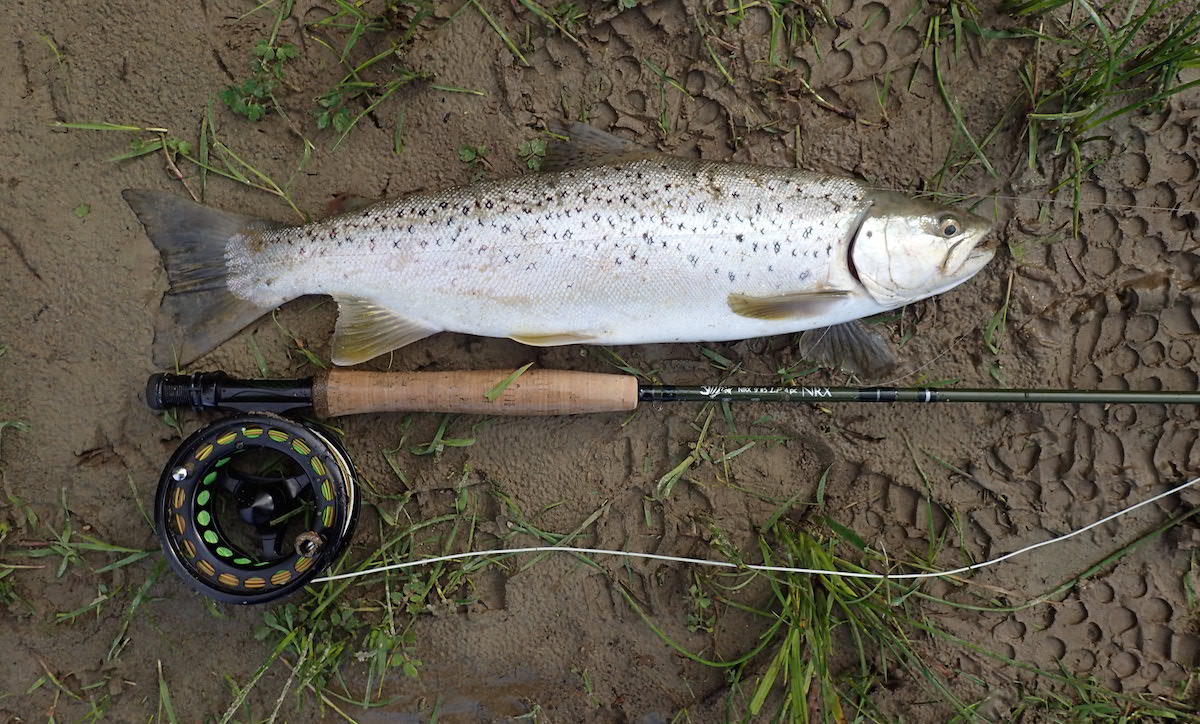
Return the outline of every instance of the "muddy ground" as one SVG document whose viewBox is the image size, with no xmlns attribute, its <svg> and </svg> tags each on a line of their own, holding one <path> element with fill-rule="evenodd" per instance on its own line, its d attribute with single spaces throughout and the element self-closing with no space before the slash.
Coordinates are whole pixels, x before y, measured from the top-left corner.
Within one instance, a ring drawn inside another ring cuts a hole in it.
<svg viewBox="0 0 1200 724">
<path fill-rule="evenodd" d="M 28 424 L 2 429 L 0 519 L 4 606 L 0 613 L 0 711 L 9 721 L 76 721 L 96 711 L 115 721 L 144 721 L 161 710 L 160 678 L 181 721 L 221 718 L 279 639 L 256 640 L 265 609 L 211 606 L 162 566 L 159 554 L 101 573 L 122 555 L 90 551 L 60 569 L 60 556 L 34 557 L 66 529 L 137 550 L 157 546 L 138 506 L 150 507 L 160 468 L 180 438 L 142 403 L 157 305 L 166 283 L 158 256 L 118 193 L 129 186 L 187 193 L 159 154 L 110 163 L 129 148 L 130 134 L 61 130 L 53 122 L 107 122 L 164 128 L 196 146 L 207 104 L 228 147 L 289 189 L 299 209 L 319 216 L 338 193 L 373 198 L 524 171 L 516 149 L 564 113 L 676 154 L 808 168 L 865 178 L 885 188 L 917 188 L 963 152 L 922 44 L 932 7 L 834 0 L 837 28 L 818 24 L 813 40 L 771 49 L 769 13 L 757 6 L 734 28 L 688 0 L 591 4 L 567 40 L 518 4 L 483 2 L 529 62 L 523 67 L 474 5 L 439 4 L 401 51 L 402 65 L 478 95 L 413 84 L 397 90 L 332 150 L 335 134 L 314 127 L 314 100 L 343 77 L 335 56 L 347 33 L 313 27 L 335 4 L 299 0 L 277 36 L 299 48 L 276 95 L 282 109 L 255 123 L 230 113 L 215 94 L 247 76 L 253 45 L 270 33 L 276 7 L 232 0 L 166 4 L 13 1 L 0 11 L 9 31 L 0 46 L 0 270 L 0 419 Z M 724 464 L 693 466 L 664 502 L 647 497 L 698 437 L 697 408 L 680 405 L 574 419 L 452 420 L 450 433 L 476 441 L 435 458 L 409 452 L 433 436 L 441 416 L 370 415 L 338 420 L 350 451 L 386 511 L 405 489 L 413 493 L 403 515 L 421 521 L 452 511 L 457 491 L 469 491 L 478 545 L 530 544 L 494 491 L 502 490 L 542 529 L 569 533 L 602 509 L 578 541 L 594 546 L 716 557 L 719 537 L 754 560 L 759 528 L 783 500 L 814 501 L 819 475 L 829 467 L 824 499 L 833 517 L 891 555 L 927 551 L 931 532 L 944 538 L 940 564 L 984 559 L 1074 528 L 1200 473 L 1196 408 L 1156 406 L 745 406 L 732 410 L 736 430 L 768 437 Z M 1177 95 L 1163 112 L 1119 119 L 1089 149 L 1080 234 L 1070 234 L 1071 205 L 999 198 L 976 209 L 996 217 L 1001 254 L 983 273 L 957 290 L 914 307 L 887 328 L 904 343 L 897 384 L 954 379 L 959 385 L 1196 389 L 1200 362 L 1200 211 L 1200 92 Z M 370 711 L 330 695 L 325 703 L 289 679 L 290 650 L 255 683 L 233 720 L 290 720 L 340 719 L 330 702 L 358 721 L 487 721 L 533 712 L 539 721 L 707 721 L 726 716 L 726 676 L 677 654 L 631 608 L 619 590 L 629 591 L 660 629 L 689 650 L 731 659 L 754 645 L 766 621 L 717 603 L 711 632 L 688 630 L 697 585 L 712 587 L 713 575 L 674 564 L 600 560 L 598 569 L 561 555 L 528 567 L 490 568 L 413 619 L 414 677 L 393 670 Z M 1063 669 L 1120 692 L 1188 697 L 1198 655 L 1192 562 L 1200 530 L 1189 520 L 1152 539 L 1045 602 L 1005 614 L 926 605 L 929 619 L 985 649 L 1053 672 Z M 975 588 L 929 587 L 962 603 L 1017 606 L 1075 577 L 1200 499 L 1185 492 L 1076 538 L 975 575 Z M 985 137 L 1021 90 L 1016 71 L 1032 50 L 1028 41 L 967 35 L 943 48 L 944 78 L 976 137 Z M 365 365 L 368 369 L 549 368 L 614 371 L 597 349 L 530 349 L 511 341 L 440 334 Z M 919 638 L 918 647 L 983 719 L 1007 720 L 1030 691 L 1058 684 L 957 645 Z M 986 147 L 997 176 L 973 166 L 946 180 L 949 192 L 1044 198 L 1066 167 L 1050 152 L 1030 174 L 1016 123 L 1004 122 Z M 315 370 L 268 317 L 191 367 L 257 375 L 255 344 L 272 375 L 306 376 Z M 628 363 L 675 384 L 710 382 L 722 374 L 695 344 L 616 348 Z M 739 365 L 742 384 L 770 384 L 799 361 L 790 337 L 706 346 Z M 872 694 L 885 714 L 913 721 L 943 721 L 950 711 L 902 675 Z M 279 198 L 210 176 L 206 201 L 221 208 L 293 222 L 297 217 Z M 334 305 L 308 298 L 285 305 L 278 320 L 326 360 Z M 361 698 L 368 673 L 352 652 L 326 690 Z M 342 595 L 365 622 L 379 621 L 379 580 Z M 365 34 L 351 58 L 362 62 L 401 34 Z M 354 558 L 370 552 L 379 518 L 366 508 Z M 983 332 L 1008 297 L 1007 326 L 990 350 Z M 490 168 L 461 162 L 457 148 L 488 145 Z M 738 594 L 746 605 L 769 606 L 769 590 L 760 581 Z M 384 460 L 404 437 L 400 481 Z M 311 160 L 293 176 L 304 147 L 298 132 L 316 144 Z M 992 28 L 1011 23 L 985 7 L 979 23 Z M 100 598 L 93 612 L 59 621 Z M 203 419 L 181 415 L 185 434 Z M 441 550 L 435 534 L 417 552 Z M 393 152 L 401 116 L 403 152 Z M 195 189 L 195 167 L 179 161 Z M 733 434 L 718 414 L 715 431 Z"/>
</svg>

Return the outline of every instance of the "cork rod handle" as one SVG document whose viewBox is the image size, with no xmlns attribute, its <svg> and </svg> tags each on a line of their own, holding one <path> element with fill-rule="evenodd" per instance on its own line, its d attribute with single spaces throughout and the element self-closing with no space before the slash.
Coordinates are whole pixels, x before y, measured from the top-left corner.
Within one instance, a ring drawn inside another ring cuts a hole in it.
<svg viewBox="0 0 1200 724">
<path fill-rule="evenodd" d="M 537 369 L 524 372 L 493 401 L 484 396 L 511 374 L 512 370 L 387 373 L 349 370 L 332 370 L 315 377 L 313 384 L 313 409 L 319 415 L 325 417 L 374 412 L 446 412 L 499 415 L 560 415 L 633 410 L 638 403 L 638 386 L 635 377 L 625 375 Z"/>
</svg>

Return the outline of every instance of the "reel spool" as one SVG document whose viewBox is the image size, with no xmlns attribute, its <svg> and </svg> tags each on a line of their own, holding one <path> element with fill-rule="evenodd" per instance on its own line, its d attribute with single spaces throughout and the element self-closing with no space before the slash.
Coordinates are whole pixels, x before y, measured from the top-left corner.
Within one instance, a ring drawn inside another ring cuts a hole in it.
<svg viewBox="0 0 1200 724">
<path fill-rule="evenodd" d="M 274 600 L 299 590 L 343 552 L 352 535 L 359 508 L 354 470 L 344 448 L 327 432 L 270 414 L 250 413 L 219 419 L 191 435 L 174 453 L 160 477 L 154 510 L 159 538 L 170 565 L 194 589 L 211 598 L 228 603 L 251 604 Z"/>
</svg>

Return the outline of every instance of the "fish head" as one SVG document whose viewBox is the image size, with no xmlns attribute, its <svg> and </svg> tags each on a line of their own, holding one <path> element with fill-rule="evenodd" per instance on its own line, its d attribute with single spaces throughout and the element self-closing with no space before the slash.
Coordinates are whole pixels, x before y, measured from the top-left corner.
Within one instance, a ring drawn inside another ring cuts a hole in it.
<svg viewBox="0 0 1200 724">
<path fill-rule="evenodd" d="M 985 240 L 991 228 L 991 221 L 961 209 L 890 192 L 877 192 L 852 242 L 849 257 L 851 270 L 871 296 L 882 305 L 895 307 L 948 291 L 978 273 L 994 257 L 995 245 Z"/>
</svg>

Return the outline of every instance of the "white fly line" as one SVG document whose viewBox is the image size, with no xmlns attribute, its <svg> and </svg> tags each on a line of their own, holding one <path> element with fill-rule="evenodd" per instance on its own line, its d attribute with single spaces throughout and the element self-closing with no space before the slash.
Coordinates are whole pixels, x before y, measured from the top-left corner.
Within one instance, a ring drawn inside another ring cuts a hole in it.
<svg viewBox="0 0 1200 724">
<path fill-rule="evenodd" d="M 1199 476 L 1068 533 L 1032 544 L 987 561 L 944 571 L 897 573 L 891 574 L 742 563 L 634 551 L 568 546 L 536 546 L 470 551 L 419 559 L 345 573 L 314 578 L 314 583 L 342 580 L 388 571 L 463 559 L 528 553 L 561 552 L 666 561 L 696 565 L 771 572 L 822 575 L 881 580 L 903 580 L 935 578 L 958 575 L 989 567 L 1030 551 L 1067 540 L 1199 483 Z"/>
</svg>

